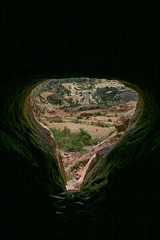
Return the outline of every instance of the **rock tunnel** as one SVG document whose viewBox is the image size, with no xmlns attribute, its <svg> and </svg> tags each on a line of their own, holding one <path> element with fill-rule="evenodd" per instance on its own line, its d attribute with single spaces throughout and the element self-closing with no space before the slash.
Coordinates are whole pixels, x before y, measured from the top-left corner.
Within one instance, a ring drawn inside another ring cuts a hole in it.
<svg viewBox="0 0 160 240">
<path fill-rule="evenodd" d="M 138 10 L 136 4 L 128 5 L 122 1 L 121 5 L 107 4 L 90 4 L 86 1 L 83 5 L 73 3 L 71 8 L 64 4 L 60 6 L 57 2 L 45 4 L 41 0 L 39 5 L 3 4 L 3 22 L 4 30 L 3 34 L 4 40 L 1 70 L 2 70 L 2 78 L 0 96 L 1 123 L 0 128 L 0 162 L 1 213 L 2 228 L 6 239 L 102 239 L 158 239 L 158 212 L 159 204 L 158 193 L 160 138 L 159 124 L 160 120 L 160 103 L 159 64 L 157 28 L 158 11 L 150 4 L 144 6 L 140 0 Z M 55 146 L 50 132 L 37 123 L 32 114 L 29 101 L 29 95 L 35 86 L 51 77 L 96 77 L 116 79 L 138 92 L 139 98 L 136 111 L 128 129 L 112 150 L 94 166 L 93 171 L 85 181 L 80 192 L 75 194 L 67 194 L 55 155 Z"/>
</svg>

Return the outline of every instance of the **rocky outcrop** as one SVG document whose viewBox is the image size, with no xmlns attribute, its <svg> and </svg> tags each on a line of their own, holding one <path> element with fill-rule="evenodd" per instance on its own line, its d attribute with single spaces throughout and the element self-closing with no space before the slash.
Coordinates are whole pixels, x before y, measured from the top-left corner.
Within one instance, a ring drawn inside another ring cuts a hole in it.
<svg viewBox="0 0 160 240">
<path fill-rule="evenodd" d="M 55 156 L 56 156 L 56 143 L 52 133 L 47 127 L 37 120 L 37 119 L 34 112 L 33 112 L 30 102 L 30 94 L 29 94 L 26 101 L 26 109 L 27 117 L 30 122 L 38 134 L 41 135 L 44 140 L 48 145 L 48 146 Z"/>
<path fill-rule="evenodd" d="M 115 124 L 115 127 L 118 133 L 121 132 L 125 132 L 128 127 L 129 123 L 131 118 L 134 113 L 134 110 L 131 110 L 126 113 L 119 119 L 117 121 Z"/>
<path fill-rule="evenodd" d="M 63 163 L 61 153 L 60 155 L 60 151 L 57 155 L 59 164 L 59 167 L 64 181 L 65 185 L 67 185 L 66 174 L 65 172 Z"/>
<path fill-rule="evenodd" d="M 56 147 L 56 143 L 53 134 L 50 130 L 49 128 L 48 128 L 40 122 L 37 119 L 33 110 L 32 109 L 30 102 L 30 94 L 29 94 L 26 101 L 26 107 L 27 117 L 30 122 L 36 131 L 43 139 L 44 143 L 47 143 L 47 148 L 48 146 L 50 150 L 53 155 L 56 158 L 59 165 L 60 170 L 65 184 L 67 184 L 66 177 L 62 161 L 61 155 L 59 154 L 57 154 Z M 60 116 L 54 116 L 53 119 L 59 120 L 61 119 Z"/>
<path fill-rule="evenodd" d="M 100 149 L 101 150 L 96 151 L 96 153 L 90 158 L 88 162 L 84 168 L 83 172 L 80 179 L 78 180 L 77 185 L 79 188 L 80 189 L 84 184 L 85 186 L 85 182 L 89 181 L 91 175 L 93 174 L 95 165 L 99 162 L 101 161 L 102 157 L 106 156 L 111 150 L 112 148 L 113 150 L 114 144 L 110 145 L 112 146 L 108 146 Z"/>
</svg>

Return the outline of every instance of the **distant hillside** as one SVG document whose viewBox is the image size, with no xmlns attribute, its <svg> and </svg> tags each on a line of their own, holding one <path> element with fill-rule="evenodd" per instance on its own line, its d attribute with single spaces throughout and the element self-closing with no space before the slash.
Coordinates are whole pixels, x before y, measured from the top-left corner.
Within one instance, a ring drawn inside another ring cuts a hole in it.
<svg viewBox="0 0 160 240">
<path fill-rule="evenodd" d="M 84 109 L 94 109 L 99 107 L 104 108 L 120 104 L 123 104 L 130 101 L 137 101 L 137 93 L 131 89 L 126 87 L 118 81 L 114 80 L 107 81 L 106 79 L 84 78 L 68 78 L 66 79 L 52 79 L 44 82 L 39 85 L 32 91 L 31 98 L 31 103 L 33 108 L 37 115 L 42 114 L 49 110 L 58 109 L 62 109 L 70 111 L 80 111 Z"/>
</svg>

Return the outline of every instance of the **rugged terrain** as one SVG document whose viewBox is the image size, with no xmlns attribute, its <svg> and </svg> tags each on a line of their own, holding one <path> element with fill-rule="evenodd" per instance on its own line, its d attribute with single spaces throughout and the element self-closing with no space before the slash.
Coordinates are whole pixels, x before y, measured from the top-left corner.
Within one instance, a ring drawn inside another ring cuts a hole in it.
<svg viewBox="0 0 160 240">
<path fill-rule="evenodd" d="M 62 160 L 65 171 L 67 186 L 68 189 L 79 189 L 81 184 L 82 178 L 86 170 L 86 166 L 89 161 L 97 156 L 96 153 L 100 150 L 112 146 L 123 134 L 128 126 L 128 121 L 125 128 L 121 121 L 128 111 L 129 113 L 129 120 L 134 112 L 137 101 L 137 93 L 131 89 L 126 87 L 121 83 L 115 80 L 109 81 L 105 79 L 98 79 L 82 78 L 78 79 L 74 78 L 75 79 L 61 79 L 59 80 L 55 79 L 49 80 L 39 85 L 32 91 L 31 98 L 32 107 L 38 120 L 52 131 L 57 143 L 57 154 Z M 90 135 L 90 139 L 85 142 L 85 146 L 81 144 L 80 139 L 78 139 L 76 148 L 76 137 L 74 140 L 73 135 L 79 133 L 80 129 L 82 129 Z M 65 140 L 69 138 L 73 139 L 74 144 L 71 143 L 66 145 Z M 59 142 L 60 133 L 63 141 Z"/>
</svg>

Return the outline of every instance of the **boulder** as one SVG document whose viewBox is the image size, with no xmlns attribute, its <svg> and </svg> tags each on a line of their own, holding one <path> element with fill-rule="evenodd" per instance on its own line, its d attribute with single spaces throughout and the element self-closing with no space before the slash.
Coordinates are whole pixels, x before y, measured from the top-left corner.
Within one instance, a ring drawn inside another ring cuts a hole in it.
<svg viewBox="0 0 160 240">
<path fill-rule="evenodd" d="M 127 127 L 128 129 L 129 122 L 131 118 L 134 113 L 135 110 L 133 109 L 131 110 L 126 113 L 116 121 L 115 126 L 115 127 L 117 131 L 118 132 L 122 132 L 126 131 Z"/>
</svg>

